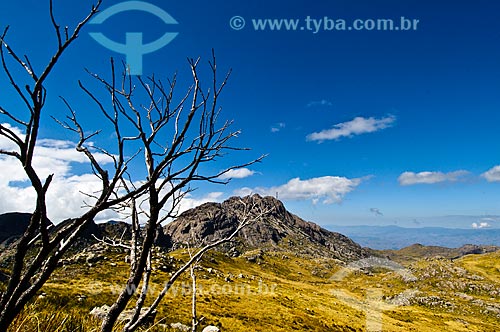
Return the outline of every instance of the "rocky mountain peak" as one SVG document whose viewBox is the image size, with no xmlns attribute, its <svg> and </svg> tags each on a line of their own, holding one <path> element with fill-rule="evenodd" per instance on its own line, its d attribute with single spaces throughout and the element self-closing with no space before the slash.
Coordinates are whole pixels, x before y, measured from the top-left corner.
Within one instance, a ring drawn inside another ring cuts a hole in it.
<svg viewBox="0 0 500 332">
<path fill-rule="evenodd" d="M 169 236 L 174 246 L 182 246 L 187 243 L 193 246 L 201 246 L 226 237 L 236 230 L 245 213 L 255 214 L 266 211 L 267 213 L 258 221 L 252 223 L 240 231 L 232 246 L 247 249 L 268 248 L 288 250 L 309 255 L 331 257 L 346 260 L 358 259 L 367 256 L 368 252 L 348 238 L 338 233 L 331 232 L 311 222 L 307 222 L 287 211 L 283 203 L 274 197 L 262 197 L 258 195 L 242 197 L 232 197 L 221 203 L 206 203 L 198 207 L 184 212 L 174 221 L 164 227 L 164 233 Z"/>
</svg>

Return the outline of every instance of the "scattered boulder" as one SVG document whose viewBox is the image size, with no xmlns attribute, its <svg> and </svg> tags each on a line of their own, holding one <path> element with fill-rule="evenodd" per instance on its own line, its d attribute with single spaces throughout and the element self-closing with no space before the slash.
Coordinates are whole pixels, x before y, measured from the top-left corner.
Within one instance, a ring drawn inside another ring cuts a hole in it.
<svg viewBox="0 0 500 332">
<path fill-rule="evenodd" d="M 257 250 L 253 250 L 248 252 L 244 255 L 247 261 L 253 263 L 255 263 L 264 259 L 264 254 L 263 250 L 259 249 Z"/>
<path fill-rule="evenodd" d="M 111 307 L 107 305 L 103 305 L 100 307 L 94 307 L 89 314 L 101 320 L 105 318 L 109 311 Z M 134 313 L 134 309 L 130 309 L 122 312 L 117 320 L 120 322 L 126 322 L 130 321 Z M 154 323 L 154 320 L 156 316 L 156 310 L 154 310 L 146 320 L 143 325 L 148 326 Z M 141 308 L 141 315 L 146 313 L 149 309 L 149 307 Z"/>
<path fill-rule="evenodd" d="M 412 300 L 418 295 L 422 292 L 415 289 L 411 289 L 413 290 L 407 290 L 391 298 L 387 299 L 390 304 L 398 306 L 408 306 L 412 304 Z"/>
<path fill-rule="evenodd" d="M 90 315 L 91 315 L 101 320 L 103 320 L 106 316 L 108 313 L 110 309 L 110 306 L 106 305 L 102 305 L 101 307 L 95 307 L 90 311 Z"/>
<path fill-rule="evenodd" d="M 218 327 L 211 325 L 207 326 L 201 331 L 204 332 L 220 332 L 220 329 Z"/>
<path fill-rule="evenodd" d="M 183 324 L 178 322 L 179 323 L 171 323 L 170 326 L 173 329 L 175 329 L 182 332 L 188 332 L 192 329 L 188 326 Z"/>
</svg>

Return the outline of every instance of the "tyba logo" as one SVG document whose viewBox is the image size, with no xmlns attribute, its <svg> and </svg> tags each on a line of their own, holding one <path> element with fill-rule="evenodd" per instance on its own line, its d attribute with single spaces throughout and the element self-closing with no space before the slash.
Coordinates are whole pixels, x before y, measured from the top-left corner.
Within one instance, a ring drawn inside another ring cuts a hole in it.
<svg viewBox="0 0 500 332">
<path fill-rule="evenodd" d="M 110 39 L 102 33 L 93 32 L 89 35 L 103 46 L 117 53 L 125 54 L 128 70 L 130 75 L 142 75 L 143 55 L 154 52 L 164 47 L 172 41 L 179 33 L 174 32 L 166 32 L 159 39 L 143 45 L 143 33 L 139 32 L 126 32 L 126 39 L 125 44 L 121 44 Z M 120 13 L 130 11 L 143 11 L 154 15 L 161 19 L 166 24 L 179 24 L 172 16 L 162 9 L 152 4 L 140 1 L 127 1 L 112 6 L 100 13 L 91 20 L 88 24 L 102 24 L 109 18 Z"/>
</svg>

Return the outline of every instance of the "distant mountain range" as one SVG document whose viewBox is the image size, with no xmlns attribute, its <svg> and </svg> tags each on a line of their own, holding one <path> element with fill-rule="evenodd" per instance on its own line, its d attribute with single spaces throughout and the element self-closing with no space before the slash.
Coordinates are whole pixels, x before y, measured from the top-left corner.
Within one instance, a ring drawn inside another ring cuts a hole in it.
<svg viewBox="0 0 500 332">
<path fill-rule="evenodd" d="M 434 227 L 406 228 L 395 226 L 330 226 L 328 230 L 314 223 L 305 221 L 299 217 L 287 211 L 282 202 L 272 197 L 261 197 L 254 194 L 253 201 L 263 210 L 273 210 L 259 222 L 253 224 L 242 230 L 238 236 L 227 248 L 244 250 L 269 247 L 278 248 L 292 248 L 303 253 L 316 256 L 324 255 L 345 260 L 358 259 L 367 255 L 370 251 L 361 247 L 379 250 L 397 250 L 416 244 L 454 248 L 458 248 L 467 245 L 489 245 L 500 246 L 500 229 L 494 228 L 463 229 Z M 233 197 L 221 203 L 207 203 L 184 212 L 174 221 L 159 229 L 156 244 L 163 247 L 174 248 L 188 243 L 195 246 L 200 246 L 229 235 L 237 228 L 243 212 L 240 197 Z M 78 250 L 96 242 L 95 238 L 130 238 L 130 225 L 123 222 L 110 222 L 103 224 L 91 223 L 81 235 L 74 248 Z M 0 247 L 5 247 L 21 236 L 29 222 L 30 215 L 25 213 L 7 213 L 0 216 Z M 56 230 L 64 225 L 64 222 L 54 226 Z M 251 199 L 247 196 L 244 200 Z"/>
<path fill-rule="evenodd" d="M 433 227 L 413 228 L 406 228 L 395 226 L 329 226 L 330 230 L 344 234 L 363 246 L 378 250 L 391 249 L 400 249 L 417 243 L 427 246 L 438 246 L 452 248 L 457 248 L 467 244 L 480 245 L 491 245 L 500 246 L 500 229 L 464 229 Z"/>
<path fill-rule="evenodd" d="M 253 222 L 239 232 L 232 241 L 221 248 L 235 256 L 252 249 L 271 250 L 286 250 L 314 257 L 327 257 L 350 261 L 356 260 L 369 256 L 371 252 L 340 233 L 329 231 L 314 223 L 305 221 L 287 211 L 282 202 L 272 197 L 261 197 L 257 195 L 242 198 L 233 197 L 221 203 L 207 203 L 184 212 L 174 221 L 162 228 L 158 229 L 156 245 L 168 249 L 174 249 L 187 245 L 199 247 L 226 237 L 237 229 L 245 213 L 245 206 L 255 205 L 259 211 L 269 211 L 259 221 Z M 111 221 L 103 224 L 90 223 L 73 246 L 73 251 L 80 251 L 98 242 L 96 238 L 122 239 L 126 240 L 130 239 L 131 229 L 129 224 L 122 222 Z M 6 248 L 21 236 L 29 222 L 30 214 L 5 214 L 0 216 L 0 248 Z M 65 221 L 53 227 L 56 231 L 70 221 Z"/>
</svg>

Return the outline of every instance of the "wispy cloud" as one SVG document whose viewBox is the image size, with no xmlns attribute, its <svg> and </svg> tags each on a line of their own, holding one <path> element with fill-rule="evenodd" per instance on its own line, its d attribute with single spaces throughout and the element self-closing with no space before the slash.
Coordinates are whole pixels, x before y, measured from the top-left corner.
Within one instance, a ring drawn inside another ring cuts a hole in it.
<svg viewBox="0 0 500 332">
<path fill-rule="evenodd" d="M 307 135 L 306 140 L 309 141 L 313 141 L 322 142 L 328 140 L 337 140 L 343 137 L 350 137 L 367 133 L 371 133 L 391 127 L 396 120 L 396 117 L 392 115 L 387 116 L 379 119 L 372 117 L 367 118 L 361 117 L 357 117 L 350 121 L 341 123 L 334 125 L 332 129 L 327 129 Z"/>
<path fill-rule="evenodd" d="M 480 221 L 485 222 L 494 222 L 492 223 L 500 222 L 500 217 L 497 217 L 490 216 L 486 217 L 482 217 L 480 220 Z"/>
<path fill-rule="evenodd" d="M 251 170 L 247 168 L 242 168 L 238 169 L 232 169 L 228 171 L 219 177 L 219 179 L 240 179 L 244 178 L 249 177 L 255 174 L 255 171 Z"/>
<path fill-rule="evenodd" d="M 498 165 L 493 167 L 487 171 L 481 174 L 481 176 L 487 180 L 489 182 L 500 182 L 500 165 Z"/>
<path fill-rule="evenodd" d="M 407 185 L 424 184 L 432 184 L 446 182 L 455 182 L 460 180 L 466 175 L 471 174 L 465 170 L 457 170 L 459 171 L 448 172 L 450 173 L 436 172 L 426 171 L 417 173 L 411 172 L 405 172 L 400 175 L 398 179 L 400 185 L 407 186 Z"/>
<path fill-rule="evenodd" d="M 281 122 L 271 127 L 271 132 L 274 133 L 278 132 L 285 128 L 286 126 L 286 124 L 282 122 Z"/>
<path fill-rule="evenodd" d="M 370 208 L 370 212 L 371 212 L 378 216 L 383 216 L 383 213 L 377 208 Z"/>
<path fill-rule="evenodd" d="M 309 102 L 307 105 L 308 108 L 313 107 L 323 106 L 324 107 L 329 107 L 333 106 L 333 103 L 325 99 L 321 99 L 323 100 L 313 101 Z"/>
<path fill-rule="evenodd" d="M 350 179 L 345 177 L 331 176 L 320 177 L 303 180 L 299 178 L 295 178 L 282 185 L 270 187 L 244 188 L 236 191 L 236 195 L 246 195 L 254 193 L 273 196 L 278 195 L 279 199 L 296 200 L 310 200 L 315 204 L 320 201 L 325 204 L 340 203 L 343 199 L 345 195 L 353 191 L 356 187 L 360 185 L 362 181 L 368 178 L 356 178 Z"/>
</svg>

